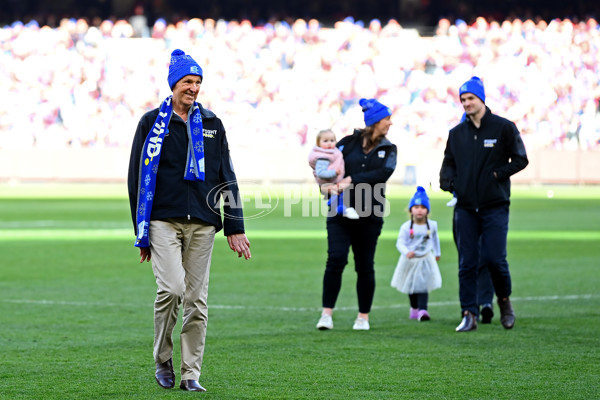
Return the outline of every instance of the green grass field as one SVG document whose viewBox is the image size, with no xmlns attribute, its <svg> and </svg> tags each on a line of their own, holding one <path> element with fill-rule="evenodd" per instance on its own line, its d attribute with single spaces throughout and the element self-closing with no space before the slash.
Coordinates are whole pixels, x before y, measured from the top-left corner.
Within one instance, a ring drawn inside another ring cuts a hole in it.
<svg viewBox="0 0 600 400">
<path fill-rule="evenodd" d="M 209 326 L 201 383 L 209 392 L 202 394 L 160 389 L 155 383 L 152 354 L 154 281 L 150 265 L 138 263 L 124 185 L 1 185 L 0 194 L 0 399 L 156 399 L 201 397 L 219 399 L 600 399 L 600 187 L 518 187 L 513 190 L 508 254 L 513 278 L 513 301 L 518 319 L 513 331 L 503 330 L 498 317 L 472 334 L 453 332 L 460 319 L 457 283 L 457 257 L 451 237 L 451 209 L 445 206 L 449 194 L 431 192 L 432 218 L 438 221 L 441 235 L 443 288 L 430 294 L 431 322 L 423 323 L 408 320 L 408 299 L 388 285 L 399 255 L 394 247 L 398 228 L 408 217 L 406 206 L 415 188 L 390 187 L 390 209 L 376 255 L 377 287 L 369 332 L 356 332 L 351 329 L 356 314 L 355 277 L 352 265 L 347 268 L 332 331 L 321 332 L 314 328 L 320 312 L 321 283 L 326 253 L 324 217 L 301 217 L 301 203 L 291 207 L 289 217 L 281 204 L 266 217 L 247 220 L 247 233 L 252 243 L 252 260 L 238 259 L 219 234 L 214 253 L 209 294 Z M 256 215 L 252 202 L 247 202 L 246 215 Z M 180 363 L 178 350 L 173 361 Z"/>
</svg>

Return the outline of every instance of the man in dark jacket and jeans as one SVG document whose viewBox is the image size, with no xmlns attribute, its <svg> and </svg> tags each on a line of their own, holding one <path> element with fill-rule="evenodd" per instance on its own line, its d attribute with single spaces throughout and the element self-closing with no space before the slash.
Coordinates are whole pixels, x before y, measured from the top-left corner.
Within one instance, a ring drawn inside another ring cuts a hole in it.
<svg viewBox="0 0 600 400">
<path fill-rule="evenodd" d="M 154 357 L 156 364 L 155 378 L 160 387 L 169 389 L 175 386 L 175 375 L 172 361 L 173 353 L 172 333 L 177 321 L 179 309 L 183 307 L 183 322 L 181 330 L 181 377 L 180 388 L 187 391 L 206 391 L 198 382 L 203 357 L 207 322 L 207 296 L 211 256 L 216 232 L 223 229 L 230 248 L 241 257 L 250 258 L 250 244 L 245 234 L 241 205 L 236 178 L 231 161 L 224 126 L 217 116 L 196 102 L 203 76 L 201 67 L 180 49 L 171 54 L 168 82 L 173 94 L 163 101 L 160 107 L 146 113 L 140 120 L 133 140 L 129 165 L 128 186 L 131 213 L 136 237 L 135 244 L 140 250 L 140 262 L 151 261 L 158 288 L 154 305 Z M 220 208 L 220 198 L 226 196 L 223 223 Z"/>
<path fill-rule="evenodd" d="M 528 163 L 526 152 L 519 132 L 514 123 L 491 113 L 485 104 L 485 94 L 483 85 L 479 77 L 473 77 L 460 87 L 459 94 L 467 119 L 450 130 L 440 174 L 440 189 L 455 193 L 458 200 L 455 211 L 455 219 L 459 260 L 459 294 L 463 319 L 455 331 L 464 332 L 477 330 L 478 300 L 478 270 L 479 260 L 490 271 L 501 314 L 501 322 L 504 328 L 511 329 L 515 322 L 515 315 L 509 297 L 511 293 L 511 279 L 506 254 L 510 198 L 510 176 L 525 168 Z"/>
</svg>

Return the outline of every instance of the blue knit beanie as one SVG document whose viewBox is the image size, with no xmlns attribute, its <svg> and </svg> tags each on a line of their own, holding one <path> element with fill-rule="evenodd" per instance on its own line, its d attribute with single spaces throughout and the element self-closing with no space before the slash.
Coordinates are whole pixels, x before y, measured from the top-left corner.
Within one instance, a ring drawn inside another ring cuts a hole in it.
<svg viewBox="0 0 600 400">
<path fill-rule="evenodd" d="M 417 205 L 421 205 L 424 206 L 430 213 L 430 202 L 425 190 L 422 186 L 418 186 L 416 192 L 411 199 L 409 203 L 409 211 L 413 206 Z"/>
<path fill-rule="evenodd" d="M 171 54 L 171 58 L 169 67 L 168 80 L 169 87 L 172 89 L 179 80 L 188 75 L 194 75 L 203 77 L 203 73 L 202 69 L 191 56 L 187 55 L 180 49 L 176 49 Z"/>
<path fill-rule="evenodd" d="M 363 99 L 365 98 L 359 100 L 359 104 L 362 108 L 364 115 L 365 126 L 369 126 L 373 125 L 381 120 L 386 117 L 392 115 L 391 109 L 374 99 Z"/>
<path fill-rule="evenodd" d="M 471 93 L 481 99 L 484 104 L 485 102 L 485 93 L 483 84 L 480 78 L 476 76 L 474 76 L 467 81 L 460 87 L 459 92 L 459 96 L 465 93 Z"/>
</svg>

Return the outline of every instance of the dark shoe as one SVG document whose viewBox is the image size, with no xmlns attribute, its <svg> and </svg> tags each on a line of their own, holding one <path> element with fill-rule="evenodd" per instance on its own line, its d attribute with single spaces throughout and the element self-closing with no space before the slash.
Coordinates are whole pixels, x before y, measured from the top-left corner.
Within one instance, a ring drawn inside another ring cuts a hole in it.
<svg viewBox="0 0 600 400">
<path fill-rule="evenodd" d="M 491 304 L 484 304 L 481 309 L 480 316 L 481 314 L 481 323 L 484 324 L 490 324 L 492 319 L 494 315 L 493 308 Z"/>
<path fill-rule="evenodd" d="M 477 322 L 476 318 L 474 314 L 468 311 L 464 311 L 462 320 L 458 327 L 456 328 L 456 332 L 464 332 L 473 331 L 477 330 Z"/>
<path fill-rule="evenodd" d="M 175 383 L 175 376 L 172 363 L 172 358 L 163 363 L 156 363 L 156 370 L 155 377 L 157 382 L 162 388 L 169 389 L 174 387 Z"/>
<path fill-rule="evenodd" d="M 515 322 L 515 314 L 511 303 L 509 297 L 504 300 L 498 299 L 498 304 L 500 309 L 501 317 L 500 316 L 501 323 L 505 329 L 513 329 Z"/>
<path fill-rule="evenodd" d="M 189 391 L 200 392 L 206 392 L 206 389 L 199 384 L 197 380 L 182 380 L 180 384 L 180 388 L 183 390 Z"/>
</svg>

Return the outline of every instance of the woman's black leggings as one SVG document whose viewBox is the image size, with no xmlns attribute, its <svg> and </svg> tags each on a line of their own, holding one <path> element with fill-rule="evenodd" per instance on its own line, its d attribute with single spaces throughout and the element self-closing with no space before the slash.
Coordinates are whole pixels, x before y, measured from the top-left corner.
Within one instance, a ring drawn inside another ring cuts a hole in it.
<svg viewBox="0 0 600 400">
<path fill-rule="evenodd" d="M 360 313 L 369 313 L 371 308 L 375 289 L 375 281 L 374 258 L 377 243 L 384 221 L 380 218 L 369 217 L 353 220 L 339 216 L 327 218 L 328 248 L 328 255 L 323 282 L 322 306 L 328 308 L 334 308 L 341 288 L 343 270 L 348 262 L 348 255 L 351 246 L 353 251 L 355 268 L 357 275 L 356 288 Z"/>
</svg>

